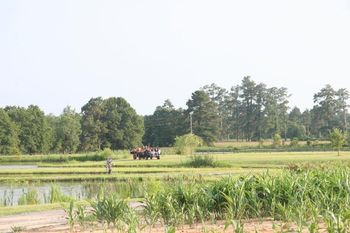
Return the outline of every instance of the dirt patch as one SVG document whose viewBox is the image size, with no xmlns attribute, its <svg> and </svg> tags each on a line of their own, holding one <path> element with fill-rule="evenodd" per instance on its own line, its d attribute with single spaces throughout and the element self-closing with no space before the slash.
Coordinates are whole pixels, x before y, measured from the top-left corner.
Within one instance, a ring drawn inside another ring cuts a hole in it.
<svg viewBox="0 0 350 233">
<path fill-rule="evenodd" d="M 15 215 L 3 217 L 0 217 L 0 232 L 12 232 L 12 227 L 16 226 L 25 229 L 20 232 L 34 233 L 43 232 L 47 233 L 56 232 L 60 233 L 77 232 L 81 233 L 98 232 L 113 232 L 111 229 L 105 229 L 101 226 L 91 226 L 83 228 L 79 226 L 74 227 L 73 231 L 71 231 L 65 217 L 65 212 L 62 210 L 49 210 L 51 211 L 46 211 Z M 250 220 L 243 223 L 244 232 L 257 232 L 261 233 L 284 232 L 298 232 L 296 226 L 292 224 L 273 221 L 270 219 L 266 219 L 262 220 Z M 231 226 L 225 230 L 225 222 L 219 221 L 215 223 L 198 224 L 191 226 L 187 225 L 176 229 L 176 232 L 181 233 L 201 233 L 203 232 L 208 233 L 229 232 L 233 232 L 233 227 Z M 142 229 L 141 233 L 162 233 L 166 232 L 166 227 L 159 224 L 151 229 L 149 228 Z M 318 232 L 328 232 L 325 230 L 321 230 Z M 307 232 L 306 228 L 303 232 Z M 114 232 L 117 232 L 115 229 Z"/>
</svg>

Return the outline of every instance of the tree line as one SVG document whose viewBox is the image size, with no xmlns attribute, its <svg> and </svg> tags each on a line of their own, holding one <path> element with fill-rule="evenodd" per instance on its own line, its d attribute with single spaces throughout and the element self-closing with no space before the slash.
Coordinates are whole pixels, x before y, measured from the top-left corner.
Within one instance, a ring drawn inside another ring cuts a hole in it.
<svg viewBox="0 0 350 233">
<path fill-rule="evenodd" d="M 105 148 L 118 149 L 127 149 L 141 144 L 142 137 L 144 133 L 143 117 L 138 115 L 126 100 L 120 97 L 105 99 L 99 98 L 91 98 L 82 108 L 79 114 L 69 106 L 65 108 L 60 116 L 46 115 L 38 106 L 32 105 L 26 108 L 13 106 L 8 106 L 0 110 L 0 154 L 31 154 L 54 153 L 74 153 L 78 151 L 97 151 Z"/>
<path fill-rule="evenodd" d="M 186 104 L 187 109 L 175 108 L 168 99 L 162 106 L 158 106 L 152 115 L 145 116 L 144 120 L 145 128 L 144 143 L 150 143 L 162 146 L 173 145 L 175 137 L 190 132 L 191 117 L 193 132 L 204 139 L 206 143 L 210 144 L 217 140 L 238 140 L 255 141 L 272 138 L 276 134 L 281 135 L 285 140 L 297 138 L 305 140 L 318 139 L 328 139 L 330 130 L 334 128 L 338 128 L 344 131 L 348 130 L 347 102 L 349 98 L 349 92 L 344 88 L 337 90 L 328 84 L 318 92 L 314 94 L 313 99 L 314 104 L 312 108 L 302 111 L 297 107 L 290 108 L 289 103 L 290 95 L 286 87 L 269 87 L 263 83 L 257 83 L 248 76 L 243 78 L 240 84 L 226 89 L 215 84 L 207 85 L 194 92 Z"/>
<path fill-rule="evenodd" d="M 338 128 L 344 131 L 348 130 L 347 102 L 349 98 L 349 92 L 344 88 L 337 90 L 328 84 L 314 95 L 312 108 L 302 111 L 297 107 L 290 108 L 289 103 L 290 95 L 286 87 L 269 87 L 263 83 L 257 83 L 247 75 L 239 84 L 226 89 L 215 84 L 207 85 L 193 92 L 186 104 L 186 108 L 175 108 L 170 100 L 165 100 L 164 104 L 156 108 L 153 114 L 144 116 L 139 116 L 126 100 L 120 97 L 113 97 L 105 99 L 100 97 L 92 98 L 77 112 L 70 107 L 66 107 L 60 116 L 47 115 L 37 106 L 31 104 L 28 108 L 13 106 L 8 106 L 0 109 L 0 154 L 73 153 L 87 151 L 97 151 L 105 148 L 116 149 L 129 149 L 139 145 L 169 146 L 174 145 L 176 137 L 189 133 L 192 125 L 192 132 L 201 137 L 205 143 L 210 144 L 218 140 L 244 140 L 249 141 L 269 139 L 278 134 L 285 138 L 314 139 L 327 139 L 331 129 Z"/>
</svg>

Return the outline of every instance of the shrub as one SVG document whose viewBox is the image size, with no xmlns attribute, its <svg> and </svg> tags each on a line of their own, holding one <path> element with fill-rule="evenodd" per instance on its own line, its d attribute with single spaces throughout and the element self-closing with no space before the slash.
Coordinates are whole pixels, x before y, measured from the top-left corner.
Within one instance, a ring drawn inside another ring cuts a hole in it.
<svg viewBox="0 0 350 233">
<path fill-rule="evenodd" d="M 273 137 L 273 147 L 277 147 L 281 146 L 282 140 L 281 136 L 278 134 L 274 134 Z"/>
<path fill-rule="evenodd" d="M 195 156 L 191 156 L 190 160 L 184 163 L 184 166 L 189 167 L 199 168 L 202 167 L 230 167 L 230 164 L 229 164 L 215 160 L 213 156 L 209 155 L 193 155 Z"/>
<path fill-rule="evenodd" d="M 200 146 L 203 145 L 203 141 L 200 137 L 193 134 L 188 134 L 178 137 L 175 138 L 175 147 L 178 154 L 188 155 L 192 155 L 195 148 Z"/>
<path fill-rule="evenodd" d="M 333 148 L 337 149 L 338 153 L 338 157 L 340 155 L 340 151 L 344 144 L 345 144 L 347 135 L 341 131 L 342 130 L 335 128 L 337 129 L 333 129 L 330 133 L 331 144 Z"/>
<path fill-rule="evenodd" d="M 290 146 L 293 147 L 297 147 L 299 144 L 299 139 L 295 137 L 295 138 L 292 139 L 290 143 Z"/>
<path fill-rule="evenodd" d="M 65 202 L 69 202 L 73 200 L 73 198 L 62 193 L 62 192 L 58 186 L 54 184 L 51 185 L 50 194 L 50 203 Z"/>
<path fill-rule="evenodd" d="M 112 150 L 109 148 L 104 148 L 104 150 L 99 153 L 100 156 L 106 159 L 109 157 L 110 157 L 114 154 Z"/>
<path fill-rule="evenodd" d="M 112 195 L 99 195 L 96 201 L 91 201 L 92 212 L 96 219 L 103 224 L 107 224 L 108 227 L 112 226 L 120 231 L 125 232 L 136 232 L 138 224 L 138 218 L 135 211 L 131 208 L 125 200 L 117 198 L 113 193 Z"/>
<path fill-rule="evenodd" d="M 31 205 L 38 204 L 40 203 L 40 199 L 39 199 L 37 191 L 33 188 L 29 188 L 27 193 L 25 193 L 20 197 L 18 201 L 18 205 Z"/>
</svg>

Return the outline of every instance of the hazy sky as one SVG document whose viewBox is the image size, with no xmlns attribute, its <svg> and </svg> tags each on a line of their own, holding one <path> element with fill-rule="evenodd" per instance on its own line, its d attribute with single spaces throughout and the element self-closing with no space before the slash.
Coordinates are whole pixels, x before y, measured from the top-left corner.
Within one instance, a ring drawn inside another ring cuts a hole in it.
<svg viewBox="0 0 350 233">
<path fill-rule="evenodd" d="M 168 97 L 176 107 L 184 107 L 192 92 L 207 84 L 214 82 L 223 87 L 228 88 L 241 82 L 243 76 L 249 75 L 257 82 L 263 82 L 270 86 L 287 87 L 292 96 L 290 100 L 292 106 L 297 105 L 303 109 L 312 106 L 312 95 L 328 83 L 337 88 L 350 88 L 350 0 L 210 0 L 139 0 L 91 1 L 83 0 L 31 1 L 0 0 L 0 106 L 37 104 L 47 113 L 59 114 L 66 105 L 70 105 L 79 110 L 92 97 L 122 96 L 134 107 L 139 114 L 149 114 Z"/>
</svg>

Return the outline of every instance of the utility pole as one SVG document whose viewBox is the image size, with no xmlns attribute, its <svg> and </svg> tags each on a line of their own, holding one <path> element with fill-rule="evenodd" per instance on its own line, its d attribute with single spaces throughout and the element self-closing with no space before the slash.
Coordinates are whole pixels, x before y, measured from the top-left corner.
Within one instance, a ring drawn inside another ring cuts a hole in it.
<svg viewBox="0 0 350 233">
<path fill-rule="evenodd" d="M 193 130 L 192 119 L 193 112 L 188 113 L 190 114 L 190 130 L 191 136 L 193 134 Z"/>
</svg>

